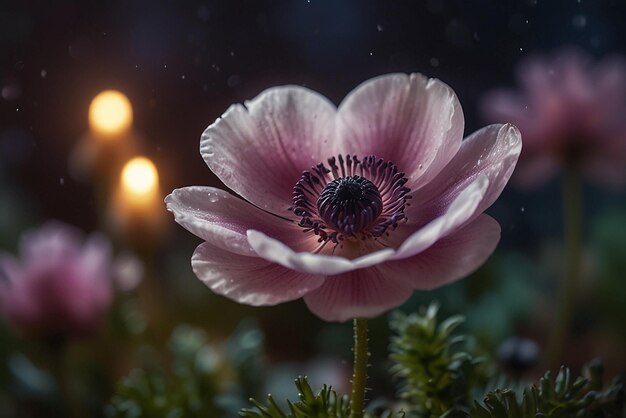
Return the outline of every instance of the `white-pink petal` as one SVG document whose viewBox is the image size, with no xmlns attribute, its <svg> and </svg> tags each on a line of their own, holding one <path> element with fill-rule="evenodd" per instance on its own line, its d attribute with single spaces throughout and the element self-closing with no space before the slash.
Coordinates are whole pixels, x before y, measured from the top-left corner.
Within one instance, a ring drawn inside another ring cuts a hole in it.
<svg viewBox="0 0 626 418">
<path fill-rule="evenodd" d="M 259 256 L 267 260 L 281 265 L 294 270 L 311 274 L 334 275 L 357 269 L 369 267 L 378 264 L 392 257 L 394 253 L 394 249 L 388 248 L 378 250 L 357 258 L 351 259 L 339 256 L 313 253 L 311 252 L 297 252 L 279 240 L 268 236 L 260 231 L 253 230 L 249 230 L 247 234 L 250 245 Z"/>
<path fill-rule="evenodd" d="M 338 138 L 344 153 L 357 154 L 361 156 L 373 155 L 394 162 L 406 175 L 409 180 L 406 186 L 414 189 L 426 183 L 438 173 L 451 159 L 460 147 L 464 128 L 464 118 L 460 104 L 454 92 L 444 83 L 436 79 L 429 79 L 420 74 L 390 74 L 374 78 L 365 82 L 350 92 L 338 108 Z"/>
<path fill-rule="evenodd" d="M 192 267 L 195 274 L 214 292 L 229 298 L 239 303 L 256 306 L 276 304 L 297 299 L 322 285 L 324 281 L 323 276 L 312 275 L 291 270 L 257 257 L 250 257 L 233 253 L 208 243 L 202 243 L 195 251 L 192 257 Z"/>
<path fill-rule="evenodd" d="M 255 205 L 280 216 L 292 216 L 288 210 L 292 202 L 292 189 L 304 171 L 335 154 L 335 106 L 320 94 L 300 86 L 283 86 L 266 90 L 254 99 L 245 103 L 231 106 L 218 120 L 207 128 L 201 138 L 200 152 L 210 169 L 231 189 Z"/>
<path fill-rule="evenodd" d="M 324 320 L 329 321 L 345 321 L 355 318 L 372 318 L 392 308 L 400 305 L 410 297 L 412 289 L 400 280 L 392 275 L 385 274 L 376 267 L 359 270 L 328 277 L 322 286 L 304 296 L 305 303 L 312 312 Z"/>
<path fill-rule="evenodd" d="M 449 235 L 440 239 L 426 250 L 414 256 L 402 260 L 390 261 L 378 267 L 386 276 L 401 278 L 412 288 L 422 290 L 428 290 L 439 287 L 467 276 L 483 264 L 495 249 L 500 237 L 500 227 L 496 221 L 488 215 L 482 214 L 475 220 Z"/>
<path fill-rule="evenodd" d="M 246 233 L 247 229 L 255 229 L 271 233 L 278 238 L 283 239 L 304 250 L 308 248 L 301 228 L 291 221 L 274 216 L 223 190 L 211 187 L 194 186 L 174 190 L 165 200 L 167 209 L 174 214 L 176 222 L 204 240 L 218 247 L 240 254 L 252 256 L 256 254 L 248 243 Z"/>
<path fill-rule="evenodd" d="M 481 213 L 495 201 L 508 181 L 514 169 L 522 147 L 521 134 L 515 126 L 509 124 L 501 125 L 495 124 L 481 129 L 464 140 L 458 153 L 439 175 L 421 189 L 412 192 L 413 199 L 406 211 L 409 222 L 413 224 L 422 225 L 441 214 L 468 185 L 480 176 L 486 176 L 490 182 L 483 199 L 475 210 L 474 217 Z"/>
<path fill-rule="evenodd" d="M 416 255 L 428 248 L 441 238 L 449 234 L 458 228 L 470 219 L 476 212 L 487 191 L 489 184 L 487 176 L 481 175 L 462 191 L 449 206 L 444 215 L 436 218 L 412 234 L 402 243 L 393 257 L 394 260 L 402 259 Z"/>
</svg>

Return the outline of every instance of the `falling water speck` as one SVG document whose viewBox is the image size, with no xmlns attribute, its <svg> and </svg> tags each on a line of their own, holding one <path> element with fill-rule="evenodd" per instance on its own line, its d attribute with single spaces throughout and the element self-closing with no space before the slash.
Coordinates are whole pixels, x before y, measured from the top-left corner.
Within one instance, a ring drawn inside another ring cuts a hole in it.
<svg viewBox="0 0 626 418">
<path fill-rule="evenodd" d="M 384 29 L 382 25 L 381 24 L 377 24 L 377 30 L 378 32 L 382 32 Z"/>
<path fill-rule="evenodd" d="M 47 76 L 47 71 L 46 69 L 42 69 L 40 73 L 41 77 L 45 79 Z"/>
<path fill-rule="evenodd" d="M 431 57 L 429 61 L 430 65 L 435 68 L 438 67 L 440 63 L 438 58 L 435 57 Z"/>
<path fill-rule="evenodd" d="M 62 177 L 59 178 L 59 183 L 60 185 L 64 185 L 65 183 L 65 179 Z"/>
</svg>

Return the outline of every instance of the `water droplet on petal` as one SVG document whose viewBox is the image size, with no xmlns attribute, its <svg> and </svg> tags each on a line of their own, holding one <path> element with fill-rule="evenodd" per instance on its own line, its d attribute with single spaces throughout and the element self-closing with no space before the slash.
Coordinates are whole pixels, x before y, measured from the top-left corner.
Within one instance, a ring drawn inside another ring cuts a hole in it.
<svg viewBox="0 0 626 418">
<path fill-rule="evenodd" d="M 214 203 L 215 203 L 219 201 L 219 196 L 217 194 L 213 193 L 208 193 L 208 196 L 209 202 Z"/>
</svg>

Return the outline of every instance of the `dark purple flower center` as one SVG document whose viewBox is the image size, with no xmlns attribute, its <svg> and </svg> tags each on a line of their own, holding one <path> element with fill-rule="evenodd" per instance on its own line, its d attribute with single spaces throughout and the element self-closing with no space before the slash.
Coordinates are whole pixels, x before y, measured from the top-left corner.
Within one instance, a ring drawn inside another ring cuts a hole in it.
<svg viewBox="0 0 626 418">
<path fill-rule="evenodd" d="M 410 189 L 404 186 L 407 180 L 404 174 L 392 163 L 370 156 L 360 160 L 355 156 L 340 156 L 327 159 L 328 167 L 322 163 L 318 164 L 309 171 L 304 171 L 300 179 L 294 187 L 292 212 L 302 218 L 299 223 L 306 232 L 312 231 L 320 237 L 319 241 L 331 241 L 337 243 L 347 238 L 377 238 L 396 228 L 399 222 L 406 219 L 404 212 L 409 196 Z"/>
<path fill-rule="evenodd" d="M 382 199 L 377 188 L 372 182 L 361 176 L 355 175 L 336 179 L 325 186 L 317 201 L 317 207 L 319 216 L 327 225 L 340 232 L 352 235 L 363 231 L 377 220 L 383 209 Z"/>
</svg>

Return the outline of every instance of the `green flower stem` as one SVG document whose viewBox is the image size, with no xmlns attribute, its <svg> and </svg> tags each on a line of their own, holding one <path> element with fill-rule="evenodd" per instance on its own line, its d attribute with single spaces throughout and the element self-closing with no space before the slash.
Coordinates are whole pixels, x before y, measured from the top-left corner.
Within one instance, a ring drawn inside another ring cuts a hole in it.
<svg viewBox="0 0 626 418">
<path fill-rule="evenodd" d="M 366 319 L 354 319 L 354 362 L 352 384 L 351 409 L 350 418 L 363 418 L 367 375 L 367 371 L 369 355 L 368 348 L 368 325 Z"/>
<path fill-rule="evenodd" d="M 561 363 L 561 359 L 568 333 L 575 305 L 576 296 L 581 274 L 582 243 L 583 203 L 582 181 L 579 171 L 574 167 L 568 167 L 565 172 L 563 186 L 565 249 L 565 275 L 561 285 L 557 309 L 558 309 L 555 326 L 549 340 L 547 355 L 547 367 L 558 367 Z"/>
<path fill-rule="evenodd" d="M 80 402 L 77 398 L 73 386 L 72 365 L 69 350 L 70 348 L 68 340 L 56 341 L 48 345 L 51 351 L 50 365 L 51 370 L 56 380 L 64 416 L 68 418 L 78 418 L 86 415 L 81 410 Z"/>
</svg>

